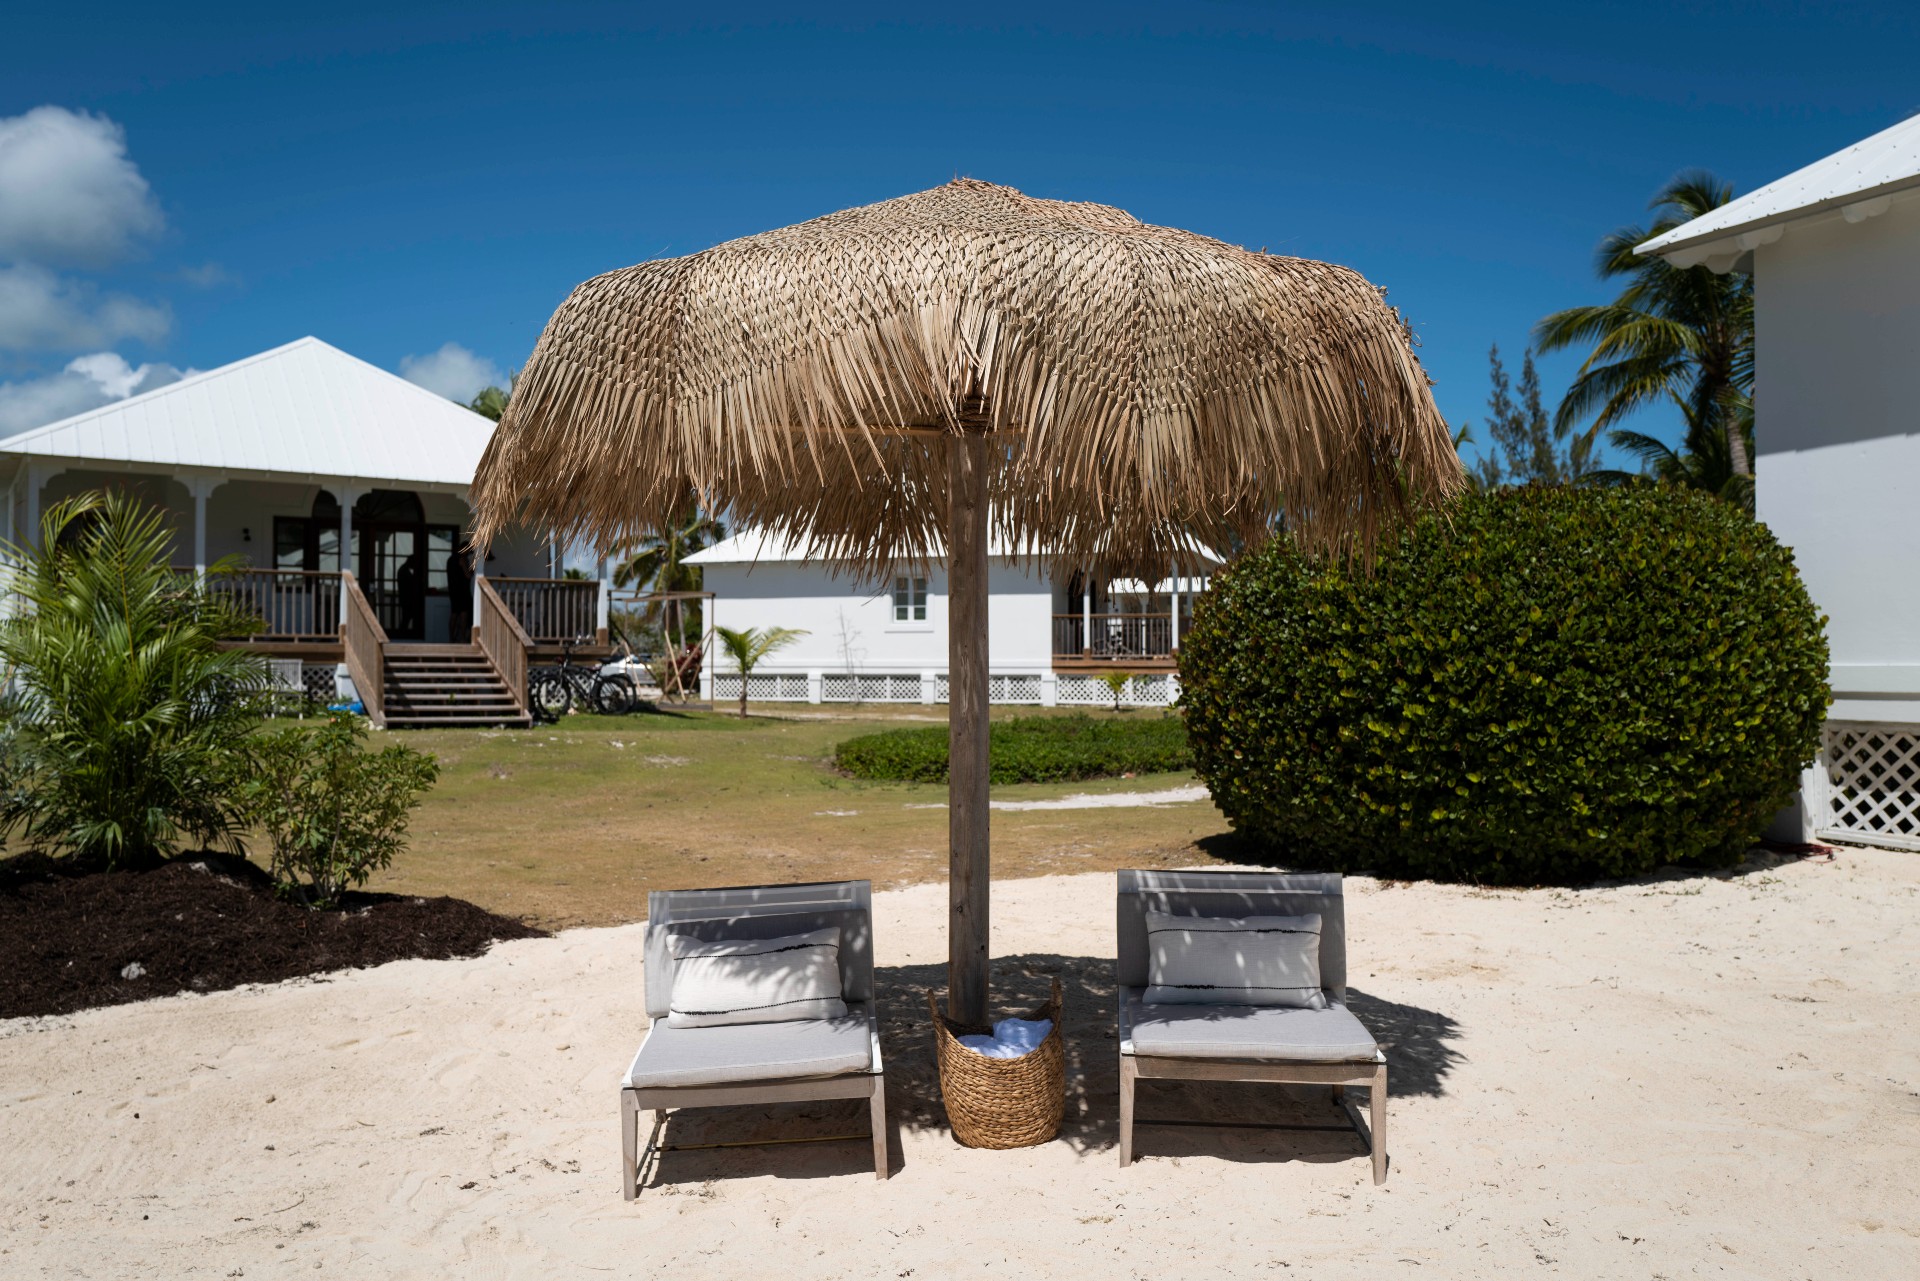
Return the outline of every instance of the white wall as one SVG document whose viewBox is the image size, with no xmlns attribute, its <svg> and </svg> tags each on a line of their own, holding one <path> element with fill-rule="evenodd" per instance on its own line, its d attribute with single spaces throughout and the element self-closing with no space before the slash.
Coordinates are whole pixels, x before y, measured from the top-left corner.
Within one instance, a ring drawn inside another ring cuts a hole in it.
<svg viewBox="0 0 1920 1281">
<path fill-rule="evenodd" d="M 928 619 L 923 623 L 893 621 L 891 589 L 831 575 L 825 567 L 801 562 L 763 562 L 757 565 L 703 565 L 703 586 L 716 595 L 710 621 L 735 629 L 779 626 L 804 628 L 809 634 L 772 655 L 755 671 L 770 673 L 814 670 L 909 673 L 946 670 L 948 601 L 945 571 L 937 566 L 929 576 Z M 989 666 L 995 672 L 1042 672 L 1052 668 L 1052 589 L 1045 575 L 1006 561 L 994 561 L 989 569 Z"/>
<path fill-rule="evenodd" d="M 1916 406 L 1916 366 L 1920 364 L 1920 196 L 1896 200 L 1886 213 L 1854 225 L 1839 219 L 1788 227 L 1781 239 L 1756 250 L 1756 504 L 1758 517 L 1793 551 L 1814 601 L 1828 615 L 1835 695 L 1834 719 L 1920 722 L 1920 452 L 1920 406 Z"/>
</svg>

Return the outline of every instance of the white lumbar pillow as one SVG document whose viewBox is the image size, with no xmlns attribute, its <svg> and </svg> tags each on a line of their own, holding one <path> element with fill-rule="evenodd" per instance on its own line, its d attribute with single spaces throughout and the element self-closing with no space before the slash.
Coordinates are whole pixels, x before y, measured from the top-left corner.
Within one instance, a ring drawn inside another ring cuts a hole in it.
<svg viewBox="0 0 1920 1281">
<path fill-rule="evenodd" d="M 839 965 L 840 929 L 830 926 L 806 933 L 778 938 L 705 940 L 670 929 L 669 945 L 675 964 L 667 1022 L 670 1027 L 693 1028 L 755 1023 L 840 1018 L 846 1016 Z"/>
<path fill-rule="evenodd" d="M 1143 998 L 1146 1004 L 1221 1004 L 1326 1009 L 1319 964 L 1322 920 L 1319 914 L 1233 918 L 1205 918 L 1150 912 L 1145 913 L 1149 948 L 1149 984 Z"/>
</svg>

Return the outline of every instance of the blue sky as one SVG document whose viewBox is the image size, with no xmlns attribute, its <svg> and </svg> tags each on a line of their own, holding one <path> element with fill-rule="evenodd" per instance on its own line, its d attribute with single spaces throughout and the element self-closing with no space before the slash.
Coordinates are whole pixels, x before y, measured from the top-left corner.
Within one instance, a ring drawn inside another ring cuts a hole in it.
<svg viewBox="0 0 1920 1281">
<path fill-rule="evenodd" d="M 1539 315 L 1607 295 L 1590 268 L 1594 243 L 1613 226 L 1642 219 L 1648 196 L 1677 170 L 1704 165 L 1745 191 L 1920 110 L 1920 7 L 1910 5 L 1401 5 L 970 6 L 923 22 L 903 6 L 824 6 L 803 20 L 751 6 L 525 5 L 129 6 L 12 4 L 0 53 L 0 427 L 153 385 L 183 368 L 207 368 L 310 333 L 379 364 L 450 388 L 520 363 L 565 291 L 597 272 L 971 175 L 1054 197 L 1096 200 L 1241 244 L 1350 264 L 1384 287 L 1413 323 L 1449 421 L 1482 418 L 1490 343 L 1517 359 Z M 1567 383 L 1574 360 L 1543 364 L 1550 397 Z"/>
</svg>

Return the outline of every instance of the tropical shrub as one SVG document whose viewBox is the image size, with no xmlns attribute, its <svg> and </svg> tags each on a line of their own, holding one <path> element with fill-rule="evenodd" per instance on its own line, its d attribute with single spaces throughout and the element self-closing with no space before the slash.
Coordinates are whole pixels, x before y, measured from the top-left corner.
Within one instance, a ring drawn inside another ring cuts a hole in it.
<svg viewBox="0 0 1920 1281">
<path fill-rule="evenodd" d="M 1199 602 L 1181 657 L 1183 700 L 1196 768 L 1235 827 L 1287 863 L 1476 882 L 1532 883 L 1639 874 L 1669 861 L 1719 865 L 1735 861 L 1795 790 L 1799 769 L 1814 756 L 1828 698 L 1824 627 L 1785 549 L 1736 507 L 1679 487 L 1567 489 L 1532 487 L 1470 495 L 1382 550 L 1370 574 L 1306 559 L 1281 539 L 1235 564 Z"/>
<path fill-rule="evenodd" d="M 1191 767 L 1185 727 L 1175 716 L 1136 720 L 1099 719 L 1083 715 L 1019 718 L 991 724 L 989 739 L 991 783 L 1072 781 L 1129 774 L 1180 771 Z M 948 769 L 949 731 L 943 726 L 879 732 L 843 741 L 836 749 L 835 764 L 845 772 L 866 779 L 945 783 Z"/>
<path fill-rule="evenodd" d="M 405 846 L 409 819 L 421 796 L 437 780 L 438 768 L 434 757 L 397 743 L 376 752 L 366 750 L 367 727 L 358 717 L 336 713 L 314 729 L 290 728 L 263 737 L 255 750 L 256 768 L 241 790 L 249 812 L 270 841 L 270 873 L 286 894 L 312 907 L 335 906 L 349 887 L 363 885 L 374 871 L 386 868 Z"/>
<path fill-rule="evenodd" d="M 7 616 L 0 624 L 0 659 L 13 679 L 0 710 L 4 723 L 0 826 L 51 852 L 101 860 L 114 867 L 155 863 L 186 843 L 237 850 L 244 819 L 230 785 L 260 719 L 268 679 L 264 659 L 220 644 L 258 626 L 217 589 L 232 565 L 215 565 L 205 586 L 170 568 L 171 537 L 163 516 L 121 493 L 87 494 L 55 505 L 44 518 L 39 547 L 10 547 Z"/>
</svg>

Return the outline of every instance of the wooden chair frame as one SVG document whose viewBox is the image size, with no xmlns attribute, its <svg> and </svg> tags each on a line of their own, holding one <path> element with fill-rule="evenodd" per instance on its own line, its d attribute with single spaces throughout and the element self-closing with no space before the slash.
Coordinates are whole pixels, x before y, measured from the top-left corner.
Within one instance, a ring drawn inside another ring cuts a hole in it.
<svg viewBox="0 0 1920 1281">
<path fill-rule="evenodd" d="M 1289 914 L 1298 910 L 1321 912 L 1324 924 L 1322 967 L 1331 1001 L 1344 1007 L 1346 996 L 1345 925 L 1341 878 L 1336 874 L 1236 873 L 1205 871 L 1148 872 L 1122 871 L 1119 875 L 1120 938 L 1116 982 L 1120 1107 L 1118 1161 L 1123 1169 L 1133 1163 L 1137 1083 L 1142 1078 L 1282 1084 L 1325 1085 L 1370 1153 L 1374 1184 L 1384 1184 L 1387 1175 L 1386 1124 L 1388 1102 L 1387 1067 L 1384 1054 L 1377 1050 L 1372 1060 L 1326 1062 L 1136 1054 L 1131 1050 L 1130 995 L 1144 980 L 1144 944 L 1127 942 L 1128 894 L 1219 895 L 1223 904 L 1240 906 L 1219 915 Z M 1345 1095 L 1349 1086 L 1369 1089 L 1369 1117 L 1364 1122 Z M 1293 901 L 1282 909 L 1270 906 L 1274 898 Z"/>
<path fill-rule="evenodd" d="M 690 1148 L 781 1145 L 789 1143 L 844 1141 L 860 1135 L 683 1145 L 662 1142 L 670 1112 L 687 1108 L 841 1099 L 868 1099 L 876 1178 L 889 1176 L 888 1136 L 878 1006 L 872 991 L 871 890 L 865 881 L 650 892 L 647 942 L 649 1039 L 666 1016 L 672 971 L 654 972 L 664 955 L 665 937 L 654 932 L 682 922 L 740 920 L 751 917 L 778 918 L 797 913 L 824 912 L 852 915 L 862 927 L 855 942 L 843 933 L 843 983 L 858 979 L 859 989 L 848 987 L 849 1004 L 859 999 L 866 1009 L 869 1054 L 867 1066 L 824 1077 L 780 1077 L 687 1085 L 621 1085 L 622 1198 L 634 1200 L 647 1165 L 663 1152 Z M 655 1114 L 644 1149 L 640 1141 L 641 1112 Z"/>
<path fill-rule="evenodd" d="M 661 1152 L 688 1149 L 662 1142 L 669 1112 L 677 1109 L 751 1104 L 868 1098 L 876 1179 L 886 1180 L 890 1173 L 883 1066 L 879 1038 L 877 1009 L 870 1003 L 868 1012 L 872 1070 L 824 1078 L 782 1078 L 708 1085 L 643 1087 L 623 1086 L 620 1093 L 622 1144 L 623 1199 L 634 1200 L 648 1165 Z M 686 1148 L 772 1145 L 788 1143 L 841 1141 L 858 1135 L 771 1141 L 690 1145 Z M 642 1112 L 655 1113 L 644 1149 L 639 1140 Z"/>
</svg>

